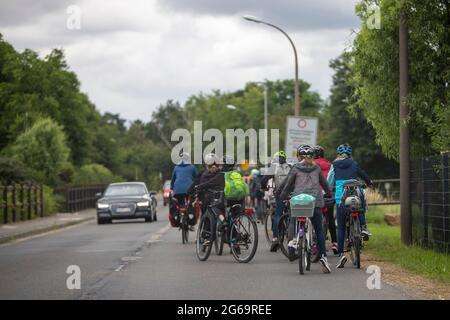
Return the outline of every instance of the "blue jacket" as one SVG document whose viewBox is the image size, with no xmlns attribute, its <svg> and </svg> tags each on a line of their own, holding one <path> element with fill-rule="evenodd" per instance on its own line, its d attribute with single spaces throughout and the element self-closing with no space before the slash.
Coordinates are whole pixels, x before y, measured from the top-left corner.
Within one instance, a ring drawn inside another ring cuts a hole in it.
<svg viewBox="0 0 450 320">
<path fill-rule="evenodd" d="M 171 188 L 173 191 L 174 195 L 181 194 L 186 194 L 191 186 L 195 178 L 197 173 L 194 165 L 183 161 L 181 161 L 180 164 L 176 165 L 173 172 L 172 177 L 171 184 Z"/>
<path fill-rule="evenodd" d="M 347 180 L 360 178 L 365 181 L 366 184 L 370 185 L 371 181 L 367 173 L 360 168 L 357 162 L 353 160 L 348 158 L 340 159 L 334 161 L 327 178 L 330 187 L 331 189 L 336 182 L 336 189 L 335 196 L 336 204 L 340 205 L 343 192 L 343 185 Z"/>
</svg>

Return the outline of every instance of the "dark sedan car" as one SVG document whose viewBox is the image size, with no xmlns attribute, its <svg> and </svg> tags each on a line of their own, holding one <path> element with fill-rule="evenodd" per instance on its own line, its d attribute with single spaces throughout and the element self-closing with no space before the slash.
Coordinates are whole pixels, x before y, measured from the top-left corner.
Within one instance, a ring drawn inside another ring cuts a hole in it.
<svg viewBox="0 0 450 320">
<path fill-rule="evenodd" d="M 129 219 L 144 218 L 146 222 L 157 221 L 157 215 L 155 205 L 152 205 L 152 194 L 148 192 L 145 183 L 139 182 L 128 182 L 126 183 L 116 183 L 110 184 L 97 202 L 97 218 L 98 224 L 110 223 L 115 219 Z"/>
</svg>

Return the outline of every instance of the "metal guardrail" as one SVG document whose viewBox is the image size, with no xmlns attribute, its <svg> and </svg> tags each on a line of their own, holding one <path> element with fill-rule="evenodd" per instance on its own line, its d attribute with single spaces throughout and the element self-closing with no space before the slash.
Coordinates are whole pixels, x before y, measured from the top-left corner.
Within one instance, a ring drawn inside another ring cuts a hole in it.
<svg viewBox="0 0 450 320">
<path fill-rule="evenodd" d="M 61 209 L 65 212 L 69 212 L 71 213 L 90 208 L 95 208 L 97 199 L 96 194 L 99 193 L 103 193 L 107 185 L 78 185 L 76 186 L 68 186 L 61 188 L 55 189 L 55 193 L 60 195 L 65 198 L 64 208 Z"/>
</svg>

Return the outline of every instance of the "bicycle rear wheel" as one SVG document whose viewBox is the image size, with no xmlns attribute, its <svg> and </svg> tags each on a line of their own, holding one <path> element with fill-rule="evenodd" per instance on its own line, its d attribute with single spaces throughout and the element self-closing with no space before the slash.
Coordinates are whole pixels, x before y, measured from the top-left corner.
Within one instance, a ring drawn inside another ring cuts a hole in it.
<svg viewBox="0 0 450 320">
<path fill-rule="evenodd" d="M 289 243 L 288 236 L 288 232 L 290 221 L 290 215 L 288 214 L 283 214 L 279 221 L 278 227 L 279 239 L 280 248 L 285 257 L 289 259 L 288 246 L 288 241 Z M 294 258 L 296 258 L 294 260 L 298 258 L 298 254 L 295 254 Z"/>
<path fill-rule="evenodd" d="M 202 216 L 197 232 L 196 247 L 196 252 L 197 256 L 200 261 L 206 261 L 211 253 L 214 230 L 214 225 L 215 221 L 212 216 L 208 211 L 206 214 Z"/>
<path fill-rule="evenodd" d="M 300 238 L 297 244 L 297 248 L 299 259 L 299 272 L 302 276 L 304 273 L 304 269 L 307 268 L 307 252 L 304 247 L 304 242 L 306 242 L 304 238 L 302 238 L 304 237 Z"/>
<path fill-rule="evenodd" d="M 258 244 L 258 229 L 256 223 L 252 217 L 247 214 L 241 214 L 237 219 L 233 221 L 230 232 L 230 243 L 231 249 L 233 256 L 238 262 L 242 263 L 246 263 L 250 262 L 253 258 L 256 252 Z"/>
<path fill-rule="evenodd" d="M 224 243 L 224 233 L 219 231 L 216 231 L 216 238 L 214 242 L 215 250 L 216 254 L 220 257 L 223 253 Z M 217 227 L 216 228 L 217 230 Z"/>
<path fill-rule="evenodd" d="M 360 261 L 361 239 L 361 234 L 359 218 L 356 218 L 352 220 L 352 224 L 350 230 L 351 230 L 350 237 L 352 239 L 351 254 L 351 259 L 354 265 L 359 269 L 360 269 Z"/>
<path fill-rule="evenodd" d="M 181 226 L 182 236 L 182 243 L 184 244 L 188 243 L 189 228 L 188 225 L 187 219 L 185 215 L 183 215 L 182 218 Z"/>
</svg>

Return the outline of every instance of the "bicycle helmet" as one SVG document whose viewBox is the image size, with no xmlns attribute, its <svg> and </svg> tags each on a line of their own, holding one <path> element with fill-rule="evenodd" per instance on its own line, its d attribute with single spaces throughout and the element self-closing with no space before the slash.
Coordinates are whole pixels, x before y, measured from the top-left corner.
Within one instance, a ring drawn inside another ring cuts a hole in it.
<svg viewBox="0 0 450 320">
<path fill-rule="evenodd" d="M 226 172 L 228 171 L 232 171 L 234 168 L 236 163 L 235 162 L 233 157 L 226 155 L 223 158 L 223 163 L 222 170 Z"/>
<path fill-rule="evenodd" d="M 258 176 L 260 173 L 258 169 L 252 169 L 251 171 L 251 175 L 254 176 Z"/>
<path fill-rule="evenodd" d="M 347 143 L 339 145 L 337 149 L 337 153 L 338 155 L 347 154 L 350 156 L 352 155 L 352 147 Z"/>
<path fill-rule="evenodd" d="M 312 147 L 308 145 L 300 145 L 297 150 L 297 156 L 314 156 L 314 151 Z"/>
<path fill-rule="evenodd" d="M 346 210 L 353 213 L 354 212 L 360 212 L 362 208 L 362 203 L 359 197 L 355 196 L 350 196 L 346 198 L 344 203 Z"/>
<path fill-rule="evenodd" d="M 322 158 L 324 157 L 324 148 L 319 145 L 318 145 L 314 147 L 313 148 L 315 153 L 314 156 L 315 159 Z"/>
<path fill-rule="evenodd" d="M 219 164 L 219 160 L 215 153 L 210 153 L 205 155 L 204 160 L 205 164 L 209 166 L 215 164 Z"/>
<path fill-rule="evenodd" d="M 275 163 L 279 163 L 281 164 L 286 163 L 286 153 L 284 151 L 280 150 L 281 151 L 276 152 L 273 157 L 272 162 Z"/>
</svg>

